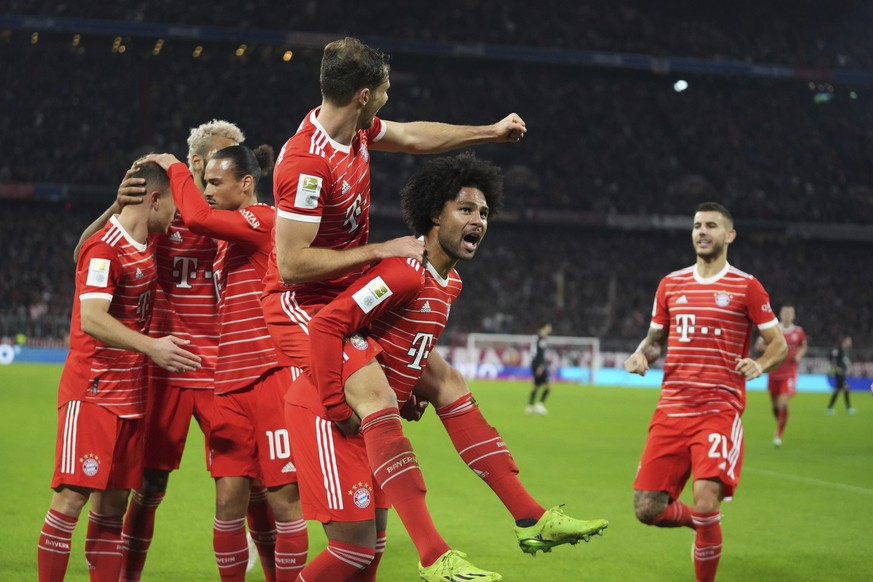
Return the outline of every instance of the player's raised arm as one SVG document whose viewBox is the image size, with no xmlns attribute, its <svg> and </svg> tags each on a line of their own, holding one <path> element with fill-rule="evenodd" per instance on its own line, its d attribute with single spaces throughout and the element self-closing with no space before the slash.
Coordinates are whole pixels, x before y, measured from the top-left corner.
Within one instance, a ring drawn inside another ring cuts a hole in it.
<svg viewBox="0 0 873 582">
<path fill-rule="evenodd" d="M 377 141 L 371 143 L 371 149 L 392 152 L 402 152 L 416 154 L 432 154 L 487 143 L 515 143 L 521 140 L 526 132 L 526 124 L 519 115 L 513 113 L 492 125 L 472 126 L 455 125 L 443 123 L 421 121 L 404 123 L 382 120 L 387 128 L 384 135 Z"/>
<path fill-rule="evenodd" d="M 139 171 L 138 165 L 135 165 L 128 169 L 122 181 L 119 186 L 116 199 L 111 206 L 84 230 L 73 252 L 73 261 L 76 262 L 82 245 L 89 237 L 104 227 L 107 222 L 112 215 L 120 213 L 121 209 L 127 204 L 138 204 L 142 202 L 143 196 L 146 192 L 145 183 L 145 179 L 133 176 Z"/>
</svg>

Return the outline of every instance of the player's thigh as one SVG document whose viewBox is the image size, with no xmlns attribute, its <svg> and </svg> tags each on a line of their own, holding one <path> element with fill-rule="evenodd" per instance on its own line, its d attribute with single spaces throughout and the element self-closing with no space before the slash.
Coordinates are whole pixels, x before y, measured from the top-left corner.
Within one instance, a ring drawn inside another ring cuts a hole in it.
<svg viewBox="0 0 873 582">
<path fill-rule="evenodd" d="M 253 387 L 250 412 L 261 475 L 264 485 L 270 488 L 297 482 L 296 468 L 293 461 L 290 435 L 286 425 L 284 410 L 283 393 L 291 383 L 291 371 L 287 368 L 276 368 L 260 378 Z"/>
<path fill-rule="evenodd" d="M 739 482 L 743 458 L 743 426 L 738 413 L 734 412 L 706 415 L 698 419 L 691 437 L 692 470 L 695 479 L 716 479 L 724 485 L 723 495 L 727 498 L 731 497 Z"/>
<path fill-rule="evenodd" d="M 143 434 L 141 419 L 122 419 L 98 405 L 82 401 L 72 401 L 59 408 L 56 461 L 51 487 L 56 489 L 63 485 L 98 490 L 110 488 L 130 488 L 141 485 Z"/>
<path fill-rule="evenodd" d="M 179 468 L 185 445 L 195 404 L 195 395 L 199 390 L 178 388 L 161 381 L 150 381 L 148 408 L 145 421 L 145 466 L 151 469 L 166 470 L 174 470 Z"/>
<path fill-rule="evenodd" d="M 673 419 L 657 409 L 651 421 L 645 446 L 641 457 L 633 487 L 637 491 L 666 491 L 671 499 L 678 498 L 691 473 L 691 457 L 688 442 L 680 419 Z"/>
<path fill-rule="evenodd" d="M 297 302 L 292 291 L 268 294 L 261 299 L 261 304 L 268 329 L 274 342 L 281 352 L 291 360 L 292 365 L 309 371 L 310 353 L 308 326 L 311 316 L 323 306 L 320 304 L 308 304 L 302 305 Z"/>
<path fill-rule="evenodd" d="M 216 394 L 214 398 L 214 410 L 213 423 L 209 437 L 209 443 L 211 459 L 211 473 L 214 478 L 225 477 L 248 477 L 252 479 L 260 479 L 261 475 L 258 461 L 255 428 L 250 412 L 251 408 L 252 388 L 226 394 Z"/>
<path fill-rule="evenodd" d="M 376 487 L 362 437 L 358 435 L 351 437 L 347 436 L 332 422 L 316 414 L 308 408 L 286 404 L 286 418 L 294 448 L 294 460 L 297 470 L 300 497 L 305 519 L 327 523 L 332 521 L 347 522 L 369 521 L 373 519 L 381 491 Z"/>
</svg>

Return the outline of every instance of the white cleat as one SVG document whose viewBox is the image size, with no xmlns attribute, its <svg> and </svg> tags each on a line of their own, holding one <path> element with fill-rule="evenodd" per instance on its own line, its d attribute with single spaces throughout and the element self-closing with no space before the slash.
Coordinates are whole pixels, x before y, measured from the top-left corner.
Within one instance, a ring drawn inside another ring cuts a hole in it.
<svg viewBox="0 0 873 582">
<path fill-rule="evenodd" d="M 527 405 L 525 408 L 525 414 L 530 415 L 534 414 L 535 412 L 535 407 L 532 405 Z"/>
<path fill-rule="evenodd" d="M 548 411 L 542 402 L 539 402 L 534 405 L 534 412 L 537 414 L 542 415 L 544 416 L 548 414 Z"/>
<path fill-rule="evenodd" d="M 773 441 L 773 446 L 777 448 L 781 447 L 782 445 L 782 439 L 778 436 L 774 436 Z"/>
</svg>

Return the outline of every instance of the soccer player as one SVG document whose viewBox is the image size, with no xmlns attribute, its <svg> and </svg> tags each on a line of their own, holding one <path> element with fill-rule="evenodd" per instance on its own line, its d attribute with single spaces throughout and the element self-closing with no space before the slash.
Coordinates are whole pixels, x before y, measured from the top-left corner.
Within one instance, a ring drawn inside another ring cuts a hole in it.
<svg viewBox="0 0 873 582">
<path fill-rule="evenodd" d="M 624 364 L 628 372 L 644 375 L 666 344 L 668 348 L 661 396 L 650 424 L 648 436 L 634 484 L 634 507 L 637 518 L 645 524 L 666 527 L 688 526 L 696 530 L 693 558 L 697 581 L 714 581 L 722 546 L 720 501 L 731 497 L 739 481 L 743 452 L 741 415 L 745 406 L 745 383 L 776 367 L 787 354 L 786 342 L 771 309 L 768 294 L 757 279 L 727 263 L 727 250 L 736 237 L 731 214 L 723 205 L 709 201 L 698 206 L 693 220 L 692 241 L 697 258 L 696 264 L 665 276 L 658 286 L 649 333 Z M 753 324 L 767 346 L 758 359 L 748 358 Z M 679 500 L 679 495 L 693 472 L 693 505 L 691 509 Z"/>
<path fill-rule="evenodd" d="M 124 527 L 123 582 L 139 580 L 154 532 L 155 514 L 166 493 L 170 472 L 179 468 L 192 416 L 208 440 L 211 422 L 215 363 L 218 347 L 218 324 L 217 303 L 212 271 L 216 248 L 213 238 L 191 232 L 178 215 L 174 220 L 169 233 L 159 238 L 156 253 L 159 281 L 151 333 L 156 336 L 171 334 L 190 340 L 189 349 L 201 357 L 202 367 L 194 374 L 169 373 L 154 367 L 150 370 L 149 389 L 152 394 L 146 416 L 146 448 L 143 484 L 134 491 Z M 217 150 L 242 143 L 246 137 L 236 125 L 222 120 L 213 120 L 191 129 L 188 139 L 188 163 L 197 188 L 202 192 L 204 188 L 203 175 L 209 157 Z M 248 514 L 249 526 L 267 577 L 272 577 L 276 530 L 263 486 L 252 493 Z M 111 212 L 121 204 L 136 204 L 142 192 L 139 180 L 126 176 L 119 189 L 118 201 L 85 231 L 83 238 L 103 225 Z M 207 469 L 210 463 L 207 442 L 204 448 Z"/>
<path fill-rule="evenodd" d="M 48 582 L 63 581 L 69 557 L 72 534 L 84 504 L 91 499 L 85 551 L 92 580 L 117 582 L 120 573 L 122 524 L 130 489 L 141 483 L 148 358 L 172 373 L 193 372 L 201 365 L 199 356 L 183 348 L 189 341 L 170 335 L 158 338 L 148 335 L 157 280 L 154 233 L 167 232 L 175 211 L 166 174 L 155 164 L 142 163 L 133 175 L 144 179 L 144 203 L 124 207 L 118 215 L 111 216 L 103 228 L 85 241 L 79 254 L 71 326 L 70 349 L 61 378 L 58 396 L 58 426 L 55 470 L 51 485 L 55 492 L 39 539 L 38 564 L 39 581 Z"/>
<path fill-rule="evenodd" d="M 205 167 L 205 200 L 196 187 L 190 170 L 170 154 L 147 157 L 167 170 L 182 219 L 193 232 L 220 240 L 213 271 L 219 295 L 219 348 L 215 377 L 214 417 L 209 439 L 213 474 L 216 480 L 215 553 L 222 581 L 244 580 L 248 558 L 245 530 L 245 513 L 253 479 L 262 479 L 268 490 L 268 499 L 275 515 L 278 534 L 276 545 L 276 581 L 294 581 L 304 564 L 307 550 L 307 533 L 299 502 L 296 471 L 290 457 L 290 449 L 284 421 L 282 395 L 292 381 L 290 364 L 271 341 L 258 300 L 272 244 L 272 231 L 275 221 L 274 208 L 257 200 L 257 186 L 262 175 L 273 167 L 273 149 L 263 144 L 253 152 L 239 144 L 215 152 Z"/>
<path fill-rule="evenodd" d="M 462 286 L 454 265 L 473 257 L 486 232 L 489 213 L 502 202 L 502 177 L 498 168 L 467 153 L 456 157 L 433 160 L 411 179 L 401 194 L 406 218 L 413 230 L 424 237 L 425 263 L 400 257 L 382 260 L 314 316 L 310 323 L 312 376 L 303 374 L 286 396 L 286 415 L 301 476 L 301 495 L 306 516 L 324 522 L 331 546 L 308 565 L 301 576 L 307 580 L 348 579 L 360 568 L 375 575 L 370 558 L 383 545 L 386 499 L 396 508 L 420 555 L 421 580 L 467 579 L 500 580 L 500 575 L 475 568 L 460 553 L 450 549 L 433 524 L 425 503 L 425 484 L 410 444 L 401 431 L 399 408 L 420 398 L 433 403 L 453 442 L 467 464 L 494 489 L 519 523 L 516 532 L 523 550 L 530 553 L 587 538 L 607 526 L 603 520 L 584 522 L 563 516 L 557 509 L 547 511 L 528 494 L 517 478 L 518 470 L 498 432 L 484 420 L 462 377 L 434 351 L 451 307 Z M 370 336 L 351 335 L 355 330 L 366 328 Z M 377 363 L 371 353 L 381 351 Z M 353 435 L 359 422 L 361 433 Z M 356 557 L 345 562 L 340 557 Z"/>
<path fill-rule="evenodd" d="M 372 261 L 390 257 L 422 258 L 423 244 L 412 236 L 369 245 L 370 173 L 370 150 L 427 154 L 484 143 L 518 142 L 526 131 L 524 122 L 514 113 L 489 126 L 461 126 L 429 122 L 398 123 L 379 119 L 376 115 L 388 99 L 389 79 L 388 55 L 351 37 L 326 45 L 321 65 L 322 104 L 308 113 L 295 135 L 287 141 L 279 154 L 274 175 L 274 192 L 277 202 L 276 247 L 268 268 L 262 305 L 270 331 L 278 345 L 301 369 L 309 368 L 308 322 L 317 310 L 349 285 Z"/>
<path fill-rule="evenodd" d="M 842 392 L 847 410 L 848 415 L 854 415 L 856 411 L 851 405 L 850 400 L 850 390 L 847 383 L 847 379 L 848 371 L 851 365 L 850 351 L 852 347 L 853 343 L 852 337 L 847 335 L 842 338 L 839 345 L 831 351 L 831 360 L 834 379 L 834 390 L 826 409 L 826 414 L 831 415 L 835 414 L 833 408 L 840 393 Z"/>
<path fill-rule="evenodd" d="M 780 325 L 788 347 L 788 353 L 782 364 L 768 374 L 768 387 L 774 416 L 777 422 L 777 428 L 772 444 L 779 448 L 782 444 L 782 438 L 788 418 L 788 410 L 789 399 L 796 394 L 796 387 L 799 361 L 803 358 L 807 350 L 807 337 L 802 327 L 794 324 L 795 318 L 795 306 L 786 304 L 781 307 L 779 317 Z M 760 351 L 764 351 L 766 347 L 760 337 L 755 347 Z"/>
<path fill-rule="evenodd" d="M 533 379 L 533 385 L 528 404 L 525 410 L 526 414 L 534 414 L 547 415 L 548 411 L 544 404 L 550 392 L 550 380 L 548 364 L 546 359 L 547 339 L 553 329 L 550 323 L 544 323 L 531 343 L 531 351 L 532 355 L 531 368 Z M 537 395 L 541 388 L 542 391 L 537 402 Z"/>
</svg>

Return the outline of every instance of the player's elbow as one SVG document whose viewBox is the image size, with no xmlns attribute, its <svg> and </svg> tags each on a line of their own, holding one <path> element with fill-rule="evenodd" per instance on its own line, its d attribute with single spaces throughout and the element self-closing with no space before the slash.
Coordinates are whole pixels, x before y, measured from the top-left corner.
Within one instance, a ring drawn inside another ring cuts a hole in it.
<svg viewBox="0 0 873 582">
<path fill-rule="evenodd" d="M 97 318 L 91 313 L 87 311 L 82 311 L 80 314 L 80 322 L 82 331 L 89 336 L 95 337 L 98 332 L 99 328 L 98 318 Z"/>
<path fill-rule="evenodd" d="M 295 261 L 292 253 L 280 253 L 277 249 L 277 266 L 280 277 L 285 284 L 296 284 L 305 282 L 301 275 L 301 271 L 297 262 Z"/>
</svg>

